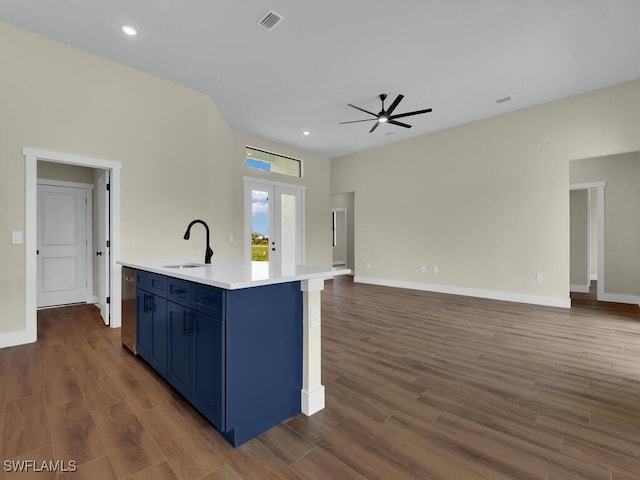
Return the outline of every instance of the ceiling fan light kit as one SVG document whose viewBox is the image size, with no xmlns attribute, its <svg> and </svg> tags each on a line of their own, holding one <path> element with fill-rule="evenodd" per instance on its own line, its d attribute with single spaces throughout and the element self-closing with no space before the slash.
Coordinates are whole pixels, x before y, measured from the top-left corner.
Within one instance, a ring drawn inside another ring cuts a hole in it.
<svg viewBox="0 0 640 480">
<path fill-rule="evenodd" d="M 348 104 L 350 107 L 373 116 L 374 118 L 344 122 L 340 122 L 340 124 L 358 123 L 360 122 L 375 121 L 375 123 L 369 131 L 371 133 L 376 130 L 376 129 L 380 123 L 386 123 L 407 128 L 411 128 L 411 125 L 398 121 L 395 119 L 432 112 L 431 108 L 393 115 L 393 113 L 404 96 L 399 94 L 389 107 L 385 109 L 384 103 L 387 97 L 387 94 L 380 94 L 379 97 L 381 101 L 381 111 L 377 114 L 356 106 L 352 104 Z"/>
</svg>

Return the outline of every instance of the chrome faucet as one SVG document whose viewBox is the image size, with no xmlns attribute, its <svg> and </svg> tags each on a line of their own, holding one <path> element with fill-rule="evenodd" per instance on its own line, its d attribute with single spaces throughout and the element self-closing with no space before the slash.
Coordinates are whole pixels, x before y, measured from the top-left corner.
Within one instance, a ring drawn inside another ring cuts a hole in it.
<svg viewBox="0 0 640 480">
<path fill-rule="evenodd" d="M 188 226 L 183 238 L 188 241 L 190 237 L 190 230 L 193 225 L 197 223 L 201 224 L 205 227 L 206 231 L 206 243 L 205 260 L 205 264 L 211 264 L 211 259 L 213 255 L 213 251 L 210 246 L 210 231 L 208 225 L 203 220 L 197 219 L 191 222 Z"/>
</svg>

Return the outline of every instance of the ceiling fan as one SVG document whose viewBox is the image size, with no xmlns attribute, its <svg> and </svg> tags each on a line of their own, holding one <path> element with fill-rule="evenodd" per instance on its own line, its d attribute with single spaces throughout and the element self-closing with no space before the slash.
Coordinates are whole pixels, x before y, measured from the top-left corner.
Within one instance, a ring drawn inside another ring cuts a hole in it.
<svg viewBox="0 0 640 480">
<path fill-rule="evenodd" d="M 380 94 L 379 97 L 381 101 L 382 105 L 381 111 L 377 114 L 371 112 L 351 104 L 347 104 L 353 108 L 373 116 L 376 118 L 344 122 L 340 122 L 340 124 L 345 124 L 372 121 L 376 122 L 368 132 L 371 133 L 382 123 L 387 123 L 407 128 L 411 128 L 411 125 L 397 121 L 397 119 L 410 116 L 432 112 L 432 108 L 394 115 L 392 114 L 400 102 L 404 97 L 402 94 L 398 95 L 391 105 L 385 111 L 384 103 L 387 96 L 386 94 Z"/>
</svg>

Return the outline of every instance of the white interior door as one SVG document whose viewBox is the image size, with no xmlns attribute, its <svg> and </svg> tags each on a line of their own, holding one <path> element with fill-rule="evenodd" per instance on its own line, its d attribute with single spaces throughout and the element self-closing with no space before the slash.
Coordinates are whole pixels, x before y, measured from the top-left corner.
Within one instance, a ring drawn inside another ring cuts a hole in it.
<svg viewBox="0 0 640 480">
<path fill-rule="evenodd" d="M 110 241 L 110 215 L 109 210 L 110 200 L 109 196 L 110 192 L 109 187 L 109 170 L 104 170 L 98 178 L 97 206 L 98 226 L 98 240 L 96 253 L 98 270 L 98 305 L 103 322 L 108 326 L 110 323 L 110 266 L 111 262 Z"/>
<path fill-rule="evenodd" d="M 89 212 L 87 189 L 63 186 L 45 185 L 38 185 L 37 233 L 38 271 L 37 306 L 41 307 L 86 302 L 88 285 L 87 278 L 88 234 L 87 223 Z"/>
<path fill-rule="evenodd" d="M 279 264 L 288 269 L 304 263 L 304 188 L 299 186 L 256 181 L 249 181 L 245 181 L 245 236 L 245 256 L 255 261 L 268 261 Z"/>
</svg>

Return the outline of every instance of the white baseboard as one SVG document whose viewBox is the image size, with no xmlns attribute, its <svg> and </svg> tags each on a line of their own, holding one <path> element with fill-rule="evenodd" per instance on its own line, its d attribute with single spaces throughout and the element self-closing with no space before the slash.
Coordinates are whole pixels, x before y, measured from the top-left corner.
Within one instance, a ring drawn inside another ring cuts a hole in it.
<svg viewBox="0 0 640 480">
<path fill-rule="evenodd" d="M 589 293 L 589 285 L 576 285 L 572 284 L 571 286 L 570 284 L 570 290 L 571 292 L 582 293 Z"/>
<path fill-rule="evenodd" d="M 305 391 L 303 388 L 301 391 L 301 410 L 305 415 L 309 416 L 314 414 L 321 410 L 325 408 L 325 389 L 323 385 L 320 386 L 311 391 Z"/>
<path fill-rule="evenodd" d="M 355 275 L 354 281 L 360 283 L 365 283 L 393 287 L 410 289 L 440 293 L 459 295 L 490 299 L 555 307 L 570 308 L 571 304 L 570 298 L 564 298 L 541 296 L 526 294 L 461 287 L 394 280 L 383 279 L 359 276 Z"/>
<path fill-rule="evenodd" d="M 590 280 L 595 281 L 599 280 L 598 279 L 598 275 L 596 274 L 591 274 L 590 276 Z"/>
<path fill-rule="evenodd" d="M 37 335 L 32 335 L 30 331 L 24 330 L 20 330 L 22 331 L 17 331 L 0 334 L 0 349 L 8 347 L 31 343 L 35 343 L 37 339 Z"/>
<path fill-rule="evenodd" d="M 621 294 L 608 293 L 604 292 L 601 296 L 598 297 L 598 301 L 614 302 L 619 303 L 632 304 L 636 304 L 640 305 L 640 296 Z"/>
</svg>

